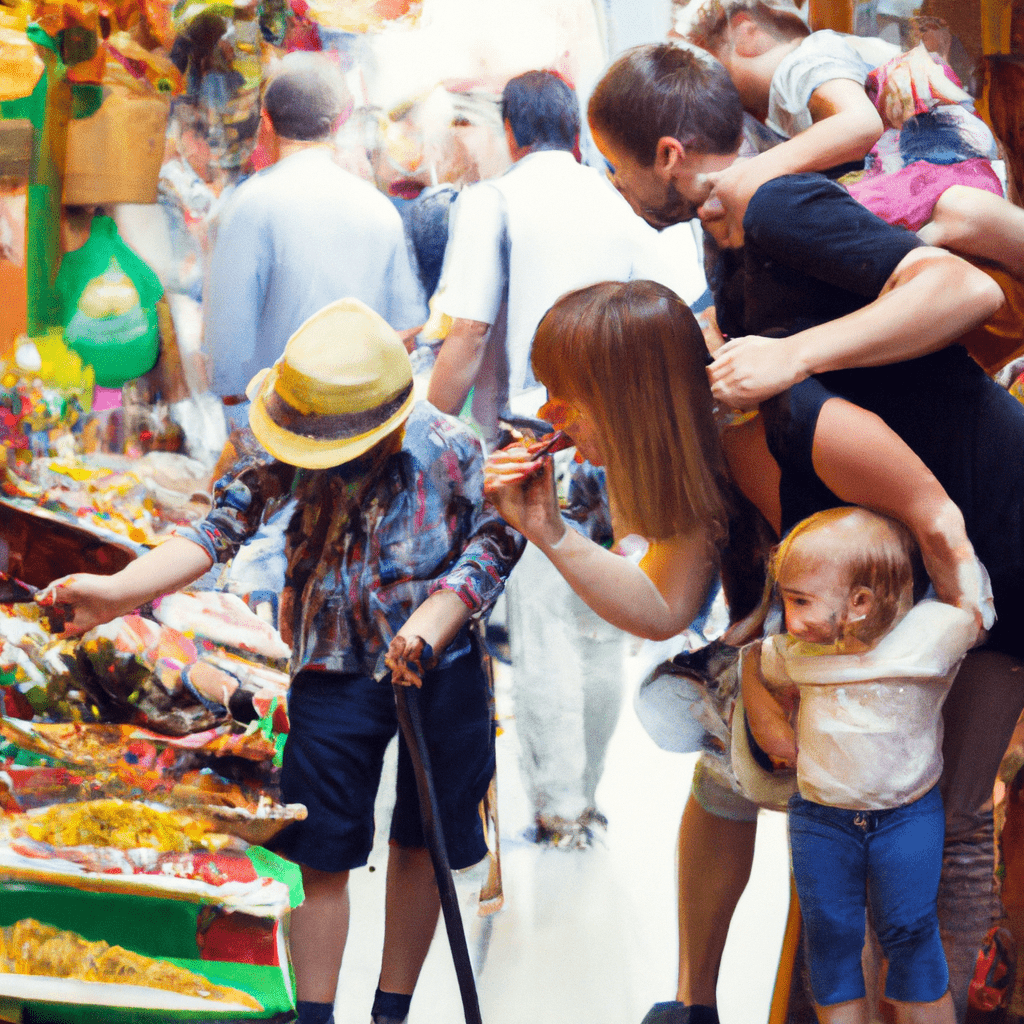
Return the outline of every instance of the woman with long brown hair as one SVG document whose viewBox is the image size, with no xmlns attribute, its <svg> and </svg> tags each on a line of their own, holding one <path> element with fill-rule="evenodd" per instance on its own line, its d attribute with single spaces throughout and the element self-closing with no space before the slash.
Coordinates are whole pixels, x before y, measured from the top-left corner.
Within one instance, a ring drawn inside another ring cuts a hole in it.
<svg viewBox="0 0 1024 1024">
<path fill-rule="evenodd" d="M 678 635 L 695 618 L 719 567 L 719 552 L 727 543 L 729 510 L 735 490 L 715 422 L 713 402 L 705 370 L 707 358 L 703 336 L 689 308 L 670 290 L 651 281 L 597 284 L 565 295 L 547 312 L 535 335 L 532 358 L 534 374 L 547 388 L 551 399 L 540 415 L 570 436 L 583 456 L 606 469 L 617 546 L 608 551 L 565 525 L 554 499 L 550 459 L 534 460 L 523 447 L 494 451 L 487 463 L 487 491 L 504 518 L 544 551 L 579 595 L 603 618 L 636 635 L 658 640 Z M 938 593 L 952 603 L 977 603 L 977 580 L 969 576 L 973 553 L 960 512 L 921 461 L 875 417 L 839 399 L 829 404 L 844 407 L 819 421 L 816 443 L 829 452 L 818 477 L 843 500 L 869 506 L 903 521 L 914 533 Z M 778 470 L 766 457 L 762 485 L 748 493 L 777 533 L 781 530 L 777 500 Z M 851 435 L 887 455 L 869 466 L 841 447 Z M 641 559 L 618 557 L 625 537 L 643 538 Z"/>
<path fill-rule="evenodd" d="M 939 599 L 972 611 L 981 627 L 986 595 L 962 512 L 919 456 L 878 416 L 837 396 L 823 401 L 808 439 L 808 453 L 775 462 L 768 452 L 761 417 L 725 430 L 720 444 L 707 375 L 704 339 L 689 309 L 670 291 L 648 281 L 598 284 L 563 296 L 541 321 L 534 343 L 532 367 L 552 398 L 540 415 L 567 433 L 590 461 L 606 467 L 616 544 L 608 551 L 566 525 L 557 510 L 550 459 L 516 445 L 490 455 L 485 489 L 503 517 L 543 551 L 579 596 L 597 613 L 622 629 L 655 640 L 681 633 L 696 616 L 725 553 L 736 556 L 736 534 L 750 522 L 749 508 L 738 510 L 737 486 L 779 537 L 792 523 L 782 514 L 788 486 L 812 484 L 827 506 L 859 504 L 903 522 L 913 534 Z M 716 1023 L 715 988 L 730 919 L 750 875 L 757 807 L 728 789 L 698 762 L 679 837 L 680 976 L 677 1002 L 656 1004 L 644 1024 Z M 973 807 L 990 779 L 987 765 L 978 763 L 978 728 L 1017 718 L 1013 661 L 988 650 L 968 656 L 947 706 L 947 764 L 953 792 L 946 806 Z M 974 409 L 996 437 L 1005 425 L 996 410 Z M 986 507 L 985 495 L 964 505 L 977 529 L 987 529 L 977 510 Z M 759 592 L 759 565 L 747 557 L 744 569 Z M 938 399 L 925 395 L 930 417 L 946 415 Z M 974 700 L 970 707 L 960 702 L 958 691 Z M 735 618 L 748 610 L 732 606 Z M 984 481 L 985 493 L 999 484 Z"/>
</svg>

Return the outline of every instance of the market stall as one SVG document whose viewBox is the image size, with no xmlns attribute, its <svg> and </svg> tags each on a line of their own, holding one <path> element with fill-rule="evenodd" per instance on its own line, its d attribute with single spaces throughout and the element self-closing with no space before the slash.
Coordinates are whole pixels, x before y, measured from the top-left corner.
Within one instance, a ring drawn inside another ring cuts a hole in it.
<svg viewBox="0 0 1024 1024">
<path fill-rule="evenodd" d="M 32 601 L 35 590 L 76 571 L 112 573 L 209 509 L 211 477 L 225 441 L 222 403 L 206 392 L 198 340 L 207 243 L 217 203 L 238 181 L 267 162 L 258 137 L 260 87 L 275 60 L 295 49 L 329 50 L 345 74 L 356 108 L 337 144 L 346 163 L 396 200 L 446 182 L 453 188 L 500 172 L 508 164 L 497 101 L 505 79 L 548 64 L 584 88 L 607 59 L 600 5 L 591 0 L 534 0 L 514 10 L 499 0 L 182 2 L 166 0 L 0 0 L 0 810 L 0 1020 L 60 1021 L 288 1019 L 295 1001 L 286 943 L 289 912 L 303 899 L 298 871 L 264 847 L 306 809 L 280 803 L 277 779 L 286 732 L 287 651 L 275 629 L 276 591 L 252 564 L 229 580 L 212 571 L 195 594 L 176 594 L 72 641 L 60 638 L 62 623 Z M 500 877 L 495 863 L 480 904 L 489 911 L 501 904 Z"/>
<path fill-rule="evenodd" d="M 72 641 L 59 639 L 44 610 L 31 599 L 32 587 L 4 575 L 0 620 L 0 686 L 4 713 L 0 720 L 0 892 L 0 1017 L 46 1021 L 94 1020 L 100 1006 L 105 1020 L 274 1019 L 287 1014 L 295 1002 L 285 942 L 288 913 L 302 898 L 297 869 L 260 846 L 306 812 L 301 805 L 281 806 L 276 797 L 276 779 L 286 727 L 287 650 L 276 633 L 232 594 L 172 594 L 145 615 L 126 616 Z M 57 521 L 41 517 L 28 539 L 47 551 L 60 546 L 45 539 Z M 94 536 L 96 553 L 124 557 L 126 548 Z"/>
<path fill-rule="evenodd" d="M 90 442 L 86 372 L 58 339 L 46 339 L 26 358 L 24 341 L 0 380 L 0 428 L 5 459 L 0 475 L 0 925 L 0 1019 L 48 1022 L 93 1021 L 291 1019 L 295 999 L 285 940 L 289 913 L 303 898 L 297 869 L 261 846 L 306 811 L 301 805 L 281 806 L 276 783 L 285 734 L 288 649 L 273 626 L 256 616 L 240 597 L 214 590 L 177 594 L 71 641 L 59 638 L 63 623 L 32 599 L 39 588 L 70 571 L 116 572 L 183 523 L 195 522 L 209 508 L 209 467 L 177 451 L 106 451 Z"/>
</svg>

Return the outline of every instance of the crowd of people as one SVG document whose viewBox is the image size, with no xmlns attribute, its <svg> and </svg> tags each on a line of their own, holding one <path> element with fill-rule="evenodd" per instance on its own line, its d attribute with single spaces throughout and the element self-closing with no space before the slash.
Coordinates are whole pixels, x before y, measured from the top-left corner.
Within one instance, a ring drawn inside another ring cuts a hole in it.
<svg viewBox="0 0 1024 1024">
<path fill-rule="evenodd" d="M 695 45 L 651 44 L 627 50 L 606 69 L 589 96 L 585 124 L 604 165 L 580 163 L 581 105 L 569 83 L 546 69 L 511 77 L 499 104 L 510 169 L 429 202 L 420 221 L 332 159 L 352 101 L 336 68 L 314 53 L 285 57 L 263 92 L 259 136 L 267 168 L 236 185 L 218 213 L 202 297 L 209 386 L 233 431 L 207 517 L 109 578 L 79 574 L 53 583 L 45 598 L 67 606 L 67 631 L 80 632 L 194 580 L 278 522 L 279 622 L 293 650 L 283 797 L 308 805 L 309 817 L 281 834 L 278 850 L 301 865 L 306 897 L 290 928 L 300 1024 L 330 1022 L 348 928 L 348 872 L 366 863 L 384 748 L 397 726 L 386 677 L 421 688 L 451 866 L 470 866 L 487 852 L 478 808 L 494 769 L 494 734 L 478 628 L 506 584 L 515 709 L 537 840 L 579 851 L 605 822 L 595 795 L 621 700 L 624 633 L 664 641 L 686 631 L 721 584 L 732 624 L 724 637 L 741 684 L 731 722 L 762 773 L 788 783 L 792 865 L 805 921 L 811 998 L 821 1022 L 867 1024 L 873 998 L 889 999 L 901 1021 L 949 1023 L 964 1017 L 968 975 L 991 919 L 992 783 L 1023 708 L 1024 409 L 958 342 L 1002 307 L 1003 290 L 966 256 L 994 261 L 1017 277 L 1024 266 L 1024 214 L 1004 198 L 966 94 L 930 55 L 932 91 L 893 124 L 895 64 L 874 69 L 849 38 L 811 31 L 787 0 L 713 0 L 693 27 Z M 749 878 L 759 803 L 727 750 L 702 755 L 679 830 L 679 971 L 676 997 L 652 1006 L 643 1024 L 716 1024 L 717 975 L 732 914 Z M 404 750 L 391 835 L 383 964 L 372 1012 L 374 1024 L 404 1022 L 440 909 Z M 710 298 L 681 280 L 679 249 L 665 244 L 666 229 L 700 220 Z M 869 993 L 860 967 L 867 911 L 887 962 L 882 992 Z M 205 211 L 213 207 L 193 160 L 170 176 Z M 525 437 L 564 430 L 577 455 L 537 455 Z M 951 886 L 976 897 L 978 915 L 946 921 L 942 901 Z M 926 172 L 929 130 L 957 151 L 940 175 Z M 412 355 L 432 365 L 424 401 L 416 401 Z M 188 113 L 176 131 L 182 157 L 197 150 Z M 976 851 L 967 874 L 949 871 L 952 850 Z M 900 198 L 912 195 L 917 219 L 908 224 Z"/>
</svg>

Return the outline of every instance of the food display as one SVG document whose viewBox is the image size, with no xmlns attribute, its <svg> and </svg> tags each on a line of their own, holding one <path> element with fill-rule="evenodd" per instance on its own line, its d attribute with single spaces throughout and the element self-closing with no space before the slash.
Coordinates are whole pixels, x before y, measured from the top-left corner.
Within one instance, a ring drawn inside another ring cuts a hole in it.
<svg viewBox="0 0 1024 1024">
<path fill-rule="evenodd" d="M 0 974 L 36 975 L 98 983 L 140 986 L 154 988 L 228 1005 L 235 1009 L 261 1011 L 264 1006 L 246 992 L 211 983 L 206 977 L 166 961 L 155 959 L 103 941 L 89 941 L 77 933 L 59 929 L 32 919 L 22 919 L 0 931 Z"/>
<path fill-rule="evenodd" d="M 136 724 L 176 738 L 201 733 L 232 722 L 248 725 L 273 703 L 284 704 L 288 681 L 283 669 L 289 651 L 274 628 L 256 617 L 240 599 L 228 594 L 180 594 L 170 607 L 186 610 L 174 618 L 188 633 L 137 614 L 119 617 L 69 641 L 53 634 L 60 624 L 53 610 L 28 601 L 0 606 L 0 668 L 14 685 L 4 696 L 8 714 L 49 722 Z"/>
<path fill-rule="evenodd" d="M 61 803 L 24 816 L 9 823 L 14 836 L 22 835 L 58 847 L 93 846 L 111 847 L 123 850 L 143 848 L 167 852 L 185 852 L 197 849 L 220 850 L 231 841 L 229 836 L 212 832 L 208 825 L 182 812 L 162 809 L 142 802 L 116 799 L 100 799 L 77 803 Z"/>
<path fill-rule="evenodd" d="M 37 588 L 0 573 L 0 891 L 0 998 L 47 1009 L 40 1021 L 53 1024 L 79 1006 L 90 1020 L 163 1022 L 212 1013 L 235 1018 L 276 1016 L 295 1005 L 283 932 L 288 912 L 302 898 L 296 869 L 260 846 L 307 813 L 303 804 L 282 805 L 278 785 L 282 748 L 287 730 L 288 649 L 275 629 L 231 594 L 174 594 L 164 609 L 147 606 L 73 638 L 64 638 L 60 609 L 37 603 Z M 161 918 L 160 933 L 139 940 L 137 922 L 149 914 Z M 98 905 L 104 927 L 90 923 Z M 52 521 L 40 515 L 41 532 Z"/>
</svg>

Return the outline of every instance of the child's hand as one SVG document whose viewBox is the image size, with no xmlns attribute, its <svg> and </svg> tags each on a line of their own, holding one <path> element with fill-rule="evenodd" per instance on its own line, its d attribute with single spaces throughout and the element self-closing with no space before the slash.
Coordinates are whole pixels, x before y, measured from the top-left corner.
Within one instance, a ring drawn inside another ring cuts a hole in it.
<svg viewBox="0 0 1024 1024">
<path fill-rule="evenodd" d="M 771 162 L 755 157 L 750 159 L 738 158 L 726 170 L 700 176 L 711 186 L 711 191 L 698 211 L 703 226 L 708 229 L 720 247 L 739 248 L 744 244 L 743 220 L 750 201 L 760 187 L 785 171 L 774 167 Z"/>
<path fill-rule="evenodd" d="M 85 573 L 75 573 L 54 581 L 34 596 L 38 605 L 55 610 L 52 617 L 63 624 L 59 635 L 63 637 L 77 636 L 132 609 L 125 609 L 110 581 L 112 577 Z"/>
<path fill-rule="evenodd" d="M 771 759 L 775 768 L 792 768 L 797 762 L 797 748 L 795 731 L 785 714 L 774 714 L 748 715 L 747 719 L 751 732 L 758 744 Z"/>
<path fill-rule="evenodd" d="M 768 691 L 760 669 L 761 643 L 756 642 L 743 649 L 741 656 L 741 685 L 744 713 L 747 725 L 756 742 L 769 757 L 776 768 L 789 768 L 795 766 L 797 755 L 796 733 L 791 723 L 799 700 L 799 690 L 795 686 L 773 691 Z"/>
<path fill-rule="evenodd" d="M 873 71 L 868 84 L 879 91 L 876 103 L 887 127 L 901 128 L 905 122 L 915 115 L 929 111 L 938 105 L 955 105 L 970 99 L 969 95 L 954 84 L 924 46 L 919 44 Z"/>
<path fill-rule="evenodd" d="M 700 208 L 701 222 L 707 227 L 719 246 L 729 248 L 740 248 L 744 242 L 743 221 L 748 204 L 758 188 L 770 179 L 771 175 L 766 176 L 758 161 L 738 159 L 727 169 L 720 172 L 704 175 L 705 180 L 711 184 L 711 192 Z"/>
<path fill-rule="evenodd" d="M 400 634 L 394 637 L 385 656 L 385 665 L 392 672 L 392 684 L 421 687 L 425 671 L 434 667 L 438 663 L 432 648 L 421 636 L 405 637 Z"/>
</svg>

